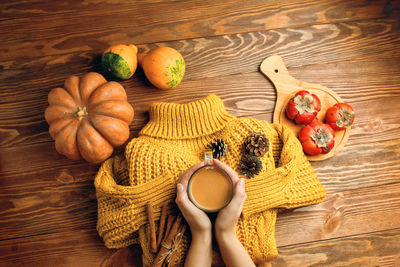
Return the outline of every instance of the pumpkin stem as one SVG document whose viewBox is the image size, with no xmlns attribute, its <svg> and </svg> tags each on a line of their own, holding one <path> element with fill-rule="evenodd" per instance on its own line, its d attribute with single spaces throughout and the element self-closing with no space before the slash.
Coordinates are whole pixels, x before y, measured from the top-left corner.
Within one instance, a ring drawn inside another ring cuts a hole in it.
<svg viewBox="0 0 400 267">
<path fill-rule="evenodd" d="M 85 106 L 80 106 L 74 114 L 74 116 L 78 118 L 78 120 L 82 120 L 84 118 L 88 117 L 88 114 L 87 110 Z"/>
</svg>

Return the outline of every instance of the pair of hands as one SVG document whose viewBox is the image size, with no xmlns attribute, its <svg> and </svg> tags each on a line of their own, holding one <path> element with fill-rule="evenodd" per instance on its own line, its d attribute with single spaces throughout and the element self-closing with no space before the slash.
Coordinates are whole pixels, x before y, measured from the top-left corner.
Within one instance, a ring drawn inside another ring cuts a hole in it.
<svg viewBox="0 0 400 267">
<path fill-rule="evenodd" d="M 177 193 L 176 202 L 184 217 L 188 223 L 193 236 L 211 233 L 212 231 L 212 224 L 209 218 L 205 212 L 197 208 L 190 200 L 187 193 L 188 180 L 194 171 L 203 166 L 213 164 L 227 171 L 231 177 L 235 185 L 234 195 L 230 203 L 224 209 L 220 210 L 216 218 L 214 227 L 216 235 L 219 234 L 229 234 L 236 235 L 236 225 L 241 213 L 246 197 L 244 179 L 239 179 L 238 174 L 227 165 L 220 161 L 215 159 L 202 162 L 191 167 L 180 175 L 180 179 L 177 185 Z"/>
</svg>

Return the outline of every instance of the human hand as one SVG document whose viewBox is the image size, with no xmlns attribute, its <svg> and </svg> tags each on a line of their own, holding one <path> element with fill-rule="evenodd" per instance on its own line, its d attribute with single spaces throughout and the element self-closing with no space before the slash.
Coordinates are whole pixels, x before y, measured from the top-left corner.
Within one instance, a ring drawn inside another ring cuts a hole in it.
<svg viewBox="0 0 400 267">
<path fill-rule="evenodd" d="M 187 188 L 189 179 L 192 174 L 199 168 L 203 166 L 211 164 L 212 163 L 208 161 L 204 161 L 193 166 L 181 174 L 177 186 L 177 196 L 175 201 L 181 211 L 182 214 L 189 225 L 193 236 L 195 236 L 207 234 L 211 234 L 212 226 L 211 222 L 206 213 L 195 206 L 190 200 L 187 193 Z"/>
<path fill-rule="evenodd" d="M 238 174 L 234 170 L 224 163 L 218 160 L 214 159 L 214 164 L 224 169 L 231 177 L 235 185 L 234 195 L 230 203 L 223 209 L 218 213 L 215 223 L 215 235 L 225 234 L 236 235 L 236 225 L 242 211 L 245 200 L 247 196 L 245 192 L 245 182 L 243 178 L 239 180 Z"/>
</svg>

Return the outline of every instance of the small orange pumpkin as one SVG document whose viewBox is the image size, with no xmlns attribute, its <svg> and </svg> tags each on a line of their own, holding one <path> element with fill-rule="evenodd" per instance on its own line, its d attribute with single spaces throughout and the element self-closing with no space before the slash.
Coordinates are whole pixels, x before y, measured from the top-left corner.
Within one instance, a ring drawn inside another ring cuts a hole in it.
<svg viewBox="0 0 400 267">
<path fill-rule="evenodd" d="M 112 154 L 113 148 L 122 145 L 129 137 L 129 125 L 133 119 L 134 113 L 133 107 L 127 101 L 127 96 L 123 87 L 117 82 L 109 82 L 101 75 L 92 71 L 81 78 L 74 76 L 67 78 L 64 84 L 64 88 L 55 88 L 51 90 L 48 96 L 49 105 L 45 111 L 45 119 L 50 126 L 49 131 L 51 136 L 55 141 L 55 147 L 58 152 L 73 160 L 78 160 L 82 158 L 89 162 L 96 163 L 102 162 Z"/>
<path fill-rule="evenodd" d="M 172 48 L 168 47 L 161 47 L 151 51 L 149 54 L 141 54 L 138 58 L 139 66 L 141 66 L 148 80 L 156 87 L 160 89 L 168 89 L 176 87 L 181 81 L 184 75 L 185 69 L 185 62 L 182 56 L 179 52 Z"/>
<path fill-rule="evenodd" d="M 112 46 L 105 50 L 102 56 L 102 62 L 103 68 L 106 73 L 110 74 L 116 78 L 125 80 L 130 78 L 134 73 L 137 67 L 137 49 L 135 45 L 126 45 L 120 44 Z"/>
</svg>

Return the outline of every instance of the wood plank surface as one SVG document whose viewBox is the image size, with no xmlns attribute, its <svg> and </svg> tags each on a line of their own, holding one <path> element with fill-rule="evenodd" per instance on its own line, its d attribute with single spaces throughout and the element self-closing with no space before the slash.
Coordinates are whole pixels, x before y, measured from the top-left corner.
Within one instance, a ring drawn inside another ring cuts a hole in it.
<svg viewBox="0 0 400 267">
<path fill-rule="evenodd" d="M 330 19 L 343 19 L 368 18 L 375 15 L 383 15 L 390 11 L 392 7 L 392 3 L 386 3 L 383 1 L 332 1 L 329 3 L 322 1 L 281 1 L 278 3 L 275 1 L 249 1 L 245 5 L 236 1 L 224 1 L 220 0 L 212 1 L 186 1 L 178 4 L 173 1 L 165 0 L 138 1 L 134 2 L 127 0 L 104 0 L 69 1 L 68 5 L 59 1 L 49 6 L 46 0 L 17 0 L 4 3 L 0 15 L 2 20 L 31 17 L 40 17 L 64 14 L 73 14 L 78 15 L 75 13 L 107 15 L 107 9 L 112 9 L 113 12 L 130 11 L 131 19 L 144 23 L 142 18 L 158 20 L 157 26 L 161 25 L 165 21 L 172 21 L 177 24 L 185 19 L 182 18 L 189 18 L 193 19 L 193 15 L 201 15 L 204 20 L 210 17 L 217 18 L 221 16 L 221 10 L 225 11 L 225 17 L 241 16 L 243 21 L 249 18 L 252 19 L 250 15 L 254 13 L 261 17 L 265 17 L 264 22 L 268 19 L 275 25 L 282 27 L 289 26 L 289 23 L 314 23 L 323 22 Z M 277 14 L 274 16 L 287 19 L 275 20 L 268 18 L 272 14 Z M 237 24 L 232 26 L 233 30 L 238 26 L 246 27 L 247 32 L 251 26 Z M 314 12 L 313 16 L 304 16 L 310 12 Z M 180 20 L 176 19 L 179 14 Z M 171 3 L 175 7 L 171 8 Z"/>
<path fill-rule="evenodd" d="M 168 46 L 178 49 L 184 57 L 190 71 L 186 72 L 185 79 L 197 79 L 201 77 L 206 77 L 257 71 L 262 60 L 270 54 L 279 54 L 284 58 L 287 66 L 297 66 L 346 60 L 353 58 L 367 58 L 379 55 L 384 57 L 392 54 L 386 47 L 395 48 L 399 46 L 399 38 L 396 33 L 399 29 L 397 17 L 394 15 L 386 18 L 328 24 L 304 26 L 305 27 L 287 28 L 265 31 L 199 38 L 150 44 L 135 42 L 131 42 L 137 45 L 140 51 L 146 51 L 161 46 Z M 65 64 L 72 64 L 74 68 L 71 74 L 81 73 L 93 69 L 98 70 L 98 57 L 108 45 L 104 43 L 89 51 L 76 48 L 72 51 L 67 50 L 60 54 L 53 54 L 51 49 L 31 46 L 20 49 L 14 45 L 12 50 L 2 53 L 0 47 L 0 63 L 2 70 L 12 70 L 4 73 L 0 78 L 18 77 L 18 74 L 31 78 L 37 78 L 54 73 L 65 73 L 68 69 Z M 125 40 L 119 40 L 123 43 L 130 42 Z M 235 64 L 236 68 L 231 68 L 231 64 Z M 43 49 L 37 53 L 35 49 Z M 335 51 L 334 55 L 328 51 Z M 33 60 L 26 61 L 27 57 Z"/>
<path fill-rule="evenodd" d="M 43 116 L 47 103 L 47 94 L 52 88 L 60 86 L 69 75 L 82 75 L 89 71 L 102 72 L 99 57 L 104 49 L 114 43 L 134 43 L 142 53 L 161 46 L 170 46 L 181 52 L 188 67 L 183 81 L 175 90 L 161 91 L 149 85 L 140 69 L 131 79 L 121 82 L 127 92 L 129 101 L 135 109 L 135 117 L 130 127 L 130 138 L 135 137 L 148 120 L 148 108 L 151 103 L 162 101 L 185 103 L 214 93 L 220 96 L 231 114 L 241 117 L 251 117 L 271 121 L 276 98 L 275 91 L 271 84 L 258 70 L 263 59 L 273 54 L 282 56 L 292 76 L 299 80 L 326 85 L 356 109 L 356 119 L 345 148 L 332 159 L 311 163 L 329 195 L 321 204 L 279 212 L 276 228 L 276 238 L 280 255 L 270 266 L 400 266 L 400 53 L 400 0 L 337 0 L 327 1 L 318 0 L 184 1 L 160 0 L 129 1 L 125 0 L 46 1 L 42 0 L 17 0 L 0 2 L 0 166 L 0 266 L 141 266 L 141 252 L 138 246 L 115 250 L 106 249 L 96 231 L 97 205 L 93 180 L 99 165 L 69 160 L 56 152 Z M 121 147 L 116 149 L 115 154 L 124 152 Z"/>
<path fill-rule="evenodd" d="M 109 250 L 102 246 L 89 246 L 96 238 L 97 234 L 93 231 L 81 231 L 59 234 L 54 234 L 37 237 L 27 237 L 21 243 L 16 244 L 9 240 L 0 243 L 0 254 L 1 266 L 24 266 L 28 261 L 34 266 L 70 266 L 77 262 L 91 266 L 109 267 L 114 266 L 128 266 L 132 267 L 141 266 L 136 260 L 140 251 L 139 247 L 133 247 L 116 250 Z M 400 265 L 400 258 L 398 252 L 400 248 L 400 228 L 397 229 L 328 240 L 282 247 L 278 248 L 281 257 L 271 262 L 271 266 L 285 266 L 289 267 L 306 266 L 372 266 L 391 267 Z M 79 232 L 80 240 L 76 238 Z"/>
<path fill-rule="evenodd" d="M 20 43 L 21 47 L 38 46 L 43 46 L 42 40 L 47 40 L 46 48 L 52 47 L 56 50 L 63 48 L 70 48 L 70 44 L 75 44 L 75 49 L 84 50 L 95 49 L 96 42 L 87 42 L 88 38 L 100 40 L 104 42 L 122 42 L 127 39 L 134 43 L 157 42 L 243 32 L 259 31 L 307 24 L 320 24 L 335 21 L 341 21 L 381 17 L 391 12 L 391 6 L 385 5 L 385 1 L 361 1 L 353 0 L 349 1 L 337 0 L 329 2 L 300 0 L 294 1 L 249 1 L 245 4 L 240 1 L 183 1 L 176 3 L 165 1 L 123 4 L 112 5 L 93 7 L 90 1 L 74 1 L 68 4 L 68 8 L 78 10 L 77 12 L 69 11 L 58 13 L 57 9 L 65 10 L 65 2 L 49 8 L 45 1 L 36 2 L 37 8 L 28 2 L 25 7 L 21 4 L 17 5 L 12 3 L 2 9 L 5 16 L 14 14 L 23 13 L 22 17 L 2 21 L 0 25 L 0 31 L 4 33 L 2 41 L 6 44 Z M 37 14 L 51 8 L 56 9 L 45 14 L 25 17 L 27 13 L 31 10 Z M 2 45 L 0 51 L 7 51 Z M 15 29 L 9 32 L 4 29 Z M 92 23 L 99 20 L 102 23 Z"/>
<path fill-rule="evenodd" d="M 279 248 L 280 257 L 276 260 L 272 262 L 271 266 L 285 266 L 289 267 L 304 266 L 370 266 L 391 267 L 400 265 L 400 257 L 399 253 L 400 249 L 400 228 L 392 230 L 341 238 L 333 239 L 321 242 L 314 242 L 307 244 L 296 245 Z"/>
<path fill-rule="evenodd" d="M 276 227 L 276 238 L 278 246 L 286 246 L 296 244 L 349 236 L 398 228 L 400 224 L 400 183 L 363 188 L 348 190 L 340 192 L 329 193 L 325 201 L 319 204 L 307 207 L 299 208 L 293 211 L 286 211 L 278 216 Z"/>
<path fill-rule="evenodd" d="M 141 267 L 140 255 L 141 251 L 139 247 L 135 246 L 118 250 L 107 249 L 101 242 L 94 228 L 90 230 L 79 230 L 46 235 L 30 236 L 18 240 L 13 239 L 0 242 L 0 266 L 77 266 L 78 261 L 80 266 L 92 266 L 113 267 L 120 266 Z"/>
</svg>

